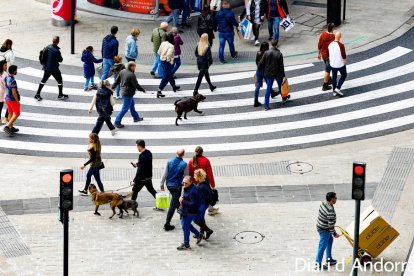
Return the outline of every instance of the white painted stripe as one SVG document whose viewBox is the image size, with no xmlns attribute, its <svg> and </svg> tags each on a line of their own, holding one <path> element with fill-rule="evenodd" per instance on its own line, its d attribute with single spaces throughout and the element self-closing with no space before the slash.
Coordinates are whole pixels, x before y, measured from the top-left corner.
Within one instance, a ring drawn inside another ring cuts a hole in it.
<svg viewBox="0 0 414 276">
<path fill-rule="evenodd" d="M 362 70 L 388 62 L 412 51 L 413 50 L 402 47 L 397 47 L 382 54 L 369 59 L 348 65 L 347 68 L 348 73 L 350 73 Z M 227 94 L 248 93 L 252 93 L 254 90 L 254 84 L 252 80 L 252 84 L 227 87 L 218 87 L 213 93 L 208 89 L 200 89 L 198 92 L 207 96 L 213 94 Z M 320 79 L 323 73 L 316 72 L 306 75 L 289 78 L 289 82 L 291 85 L 303 83 Z M 86 92 L 82 89 L 72 88 L 64 88 L 65 92 L 70 95 L 89 96 L 91 97 L 95 94 L 92 92 Z M 174 93 L 171 91 L 166 91 L 166 97 L 189 97 L 193 95 L 193 90 L 184 90 Z M 18 80 L 18 84 L 19 88 L 35 92 L 37 91 L 37 84 L 20 80 Z M 147 94 L 137 93 L 136 97 L 141 98 L 155 98 L 156 91 L 148 90 Z M 56 94 L 58 90 L 56 86 L 45 85 L 42 92 Z M 19 69 L 19 73 L 22 71 L 32 69 L 28 68 Z M 160 80 L 156 80 L 157 82 L 153 85 L 159 85 Z M 249 72 L 251 78 L 253 76 L 253 72 Z M 196 79 L 194 77 L 194 81 L 190 84 L 195 84 Z M 227 75 L 219 75 L 223 77 Z"/>
<path fill-rule="evenodd" d="M 414 62 L 402 66 L 378 73 L 347 81 L 344 85 L 344 92 L 346 95 L 346 89 L 356 87 L 390 79 L 414 72 Z M 39 102 L 32 98 L 21 96 L 21 103 L 25 105 L 54 108 L 78 110 L 87 110 L 89 107 L 89 103 L 83 103 L 67 101 L 56 101 L 44 100 Z M 203 110 L 208 109 L 225 108 L 247 106 L 252 105 L 252 99 L 246 99 L 219 101 L 209 102 L 207 101 L 199 104 L 199 109 Z M 166 104 L 141 104 L 137 103 L 135 108 L 139 111 L 173 111 L 174 107 L 172 103 Z M 321 91 L 320 87 L 316 88 L 297 92 L 293 95 L 292 99 L 297 99 L 320 95 Z M 121 105 L 116 105 L 113 109 L 118 112 L 121 108 Z M 277 101 L 280 101 L 279 96 Z"/>
<path fill-rule="evenodd" d="M 412 124 L 414 124 L 414 115 L 410 115 L 376 123 L 347 129 L 309 135 L 276 139 L 253 141 L 249 141 L 233 143 L 209 144 L 203 144 L 204 152 L 226 152 L 238 150 L 258 149 L 307 144 L 318 142 L 329 141 L 342 138 L 359 136 L 360 135 L 378 132 Z M 0 139 L 0 147 L 4 148 L 34 151 L 49 152 L 72 153 L 79 153 L 86 152 L 86 145 L 68 144 L 45 143 L 22 141 Z M 103 146 L 102 153 L 137 153 L 135 145 L 131 144 L 131 146 Z M 159 153 L 170 154 L 176 151 L 176 145 L 170 146 L 150 146 L 149 149 L 154 153 Z M 190 153 L 197 145 L 185 145 L 181 146 Z"/>
<path fill-rule="evenodd" d="M 295 130 L 312 127 L 318 127 L 355 120 L 405 109 L 414 106 L 414 98 L 409 99 L 382 105 L 345 113 L 338 114 L 331 116 L 321 117 L 307 120 L 256 126 L 215 129 L 179 131 L 120 131 L 116 136 L 112 136 L 109 131 L 103 131 L 99 134 L 101 139 L 137 139 L 138 136 L 141 139 L 161 139 L 202 138 L 231 137 L 247 135 L 265 134 L 291 130 Z M 20 127 L 20 134 L 39 136 L 73 138 L 85 138 L 90 134 L 90 130 L 55 129 L 47 128 L 42 128 L 24 127 Z M 140 128 L 138 124 L 136 128 Z"/>
<path fill-rule="evenodd" d="M 339 108 L 345 106 L 390 96 L 390 90 L 393 96 L 413 90 L 414 85 L 414 81 L 404 83 L 367 92 L 353 96 L 332 100 L 328 102 L 320 102 L 297 107 L 273 109 L 268 111 L 255 111 L 242 113 L 222 114 L 203 116 L 192 114 L 188 116 L 188 120 L 184 120 L 179 124 L 191 124 L 214 123 L 234 121 L 255 120 L 270 118 L 275 118 L 283 116 L 288 116 L 307 113 L 309 112 L 320 111 L 332 108 Z M 86 124 L 94 124 L 96 121 L 96 113 L 92 116 L 70 116 L 23 112 L 19 118 L 24 120 L 57 123 Z M 151 118 L 145 117 L 144 121 L 140 121 L 138 125 L 171 125 L 175 122 L 175 117 L 159 117 Z M 129 125 L 137 125 L 136 123 L 129 122 L 131 118 L 124 119 L 122 124 Z"/>
<path fill-rule="evenodd" d="M 212 75 L 211 78 L 212 82 L 220 83 L 221 82 L 232 81 L 236 80 L 252 78 L 255 72 L 256 71 L 245 71 L 247 72 L 229 73 L 230 74 Z M 32 67 L 27 67 L 19 69 L 18 73 L 34 77 L 41 78 L 43 77 L 43 71 Z M 63 80 L 69 82 L 85 83 L 84 77 L 80 75 L 74 75 L 62 74 Z M 197 80 L 196 76 L 191 78 L 179 78 L 175 81 L 178 85 L 183 84 L 194 84 Z M 161 79 L 155 79 L 139 79 L 139 83 L 142 85 L 159 85 Z M 285 70 L 290 71 L 306 68 L 314 66 L 311 62 L 306 64 L 290 66 L 287 66 Z M 79 74 L 83 74 L 83 68 L 79 66 Z M 100 81 L 98 77 L 96 77 L 96 81 Z M 196 73 L 196 66 L 194 70 Z"/>
</svg>

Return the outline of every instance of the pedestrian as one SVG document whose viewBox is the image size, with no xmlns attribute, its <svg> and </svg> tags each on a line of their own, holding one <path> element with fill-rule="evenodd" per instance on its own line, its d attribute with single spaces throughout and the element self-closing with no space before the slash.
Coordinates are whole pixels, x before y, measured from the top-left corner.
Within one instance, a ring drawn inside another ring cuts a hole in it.
<svg viewBox="0 0 414 276">
<path fill-rule="evenodd" d="M 176 157 L 172 158 L 168 161 L 162 178 L 160 187 L 161 191 L 165 190 L 164 186 L 165 182 L 167 187 L 171 195 L 171 200 L 166 219 L 164 226 L 164 230 L 167 231 L 174 230 L 175 226 L 170 224 L 175 211 L 179 206 L 179 199 L 181 195 L 182 191 L 182 182 L 185 175 L 188 175 L 188 170 L 187 163 L 183 160 L 185 153 L 185 149 L 179 149 L 176 153 Z"/>
<path fill-rule="evenodd" d="M 178 29 L 179 23 L 179 17 L 181 12 L 184 8 L 185 1 L 183 0 L 168 0 L 168 5 L 171 10 L 171 13 L 167 18 L 166 20 L 169 24 L 172 20 L 173 24 L 172 23 L 173 27 L 177 27 Z"/>
<path fill-rule="evenodd" d="M 6 92 L 5 85 L 5 79 L 7 76 L 7 61 L 5 60 L 1 60 L 0 63 L 0 125 L 2 124 L 1 115 L 5 100 L 5 90 Z M 7 123 L 7 121 L 5 117 L 5 119 L 4 123 Z M 7 107 L 6 105 L 6 109 L 7 111 Z M 7 117 L 8 114 L 5 116 L 6 117 Z"/>
<path fill-rule="evenodd" d="M 264 76 L 266 79 L 266 85 L 267 85 L 265 97 L 264 110 L 270 110 L 269 103 L 269 99 L 271 95 L 273 83 L 276 80 L 280 94 L 281 86 L 285 78 L 285 72 L 283 59 L 283 55 L 277 47 L 278 45 L 278 41 L 272 38 L 271 43 L 272 47 L 267 51 L 265 53 L 263 57 L 259 63 L 258 67 L 263 68 L 264 65 Z M 281 98 L 283 103 L 290 99 L 290 95 Z"/>
<path fill-rule="evenodd" d="M 168 33 L 165 41 L 161 43 L 158 52 L 159 57 L 160 55 L 161 66 L 163 69 L 163 76 L 157 91 L 157 98 L 161 98 L 166 96 L 161 92 L 169 82 L 174 92 L 178 91 L 180 88 L 180 86 L 177 86 L 174 79 L 172 70 L 174 65 L 174 50 L 175 52 L 174 43 L 174 36 L 172 33 Z"/>
<path fill-rule="evenodd" d="M 219 43 L 220 41 L 219 50 L 219 56 L 220 64 L 227 63 L 224 59 L 224 50 L 226 41 L 229 44 L 230 52 L 232 58 L 237 58 L 238 54 L 235 49 L 234 42 L 234 27 L 238 27 L 238 23 L 235 18 L 234 13 L 230 9 L 230 2 L 227 0 L 222 0 L 222 9 L 216 14 L 215 19 L 217 24 L 219 36 Z"/>
<path fill-rule="evenodd" d="M 174 66 L 172 70 L 173 77 L 175 78 L 175 74 L 181 65 L 181 45 L 185 44 L 184 43 L 181 37 L 178 33 L 178 29 L 175 27 L 174 26 L 171 30 L 172 35 L 173 33 L 174 39 Z"/>
<path fill-rule="evenodd" d="M 12 49 L 13 41 L 9 39 L 6 39 L 0 48 L 0 57 L 3 57 L 7 62 L 7 66 L 9 67 L 15 63 L 15 55 Z"/>
<path fill-rule="evenodd" d="M 162 71 L 160 57 L 158 53 L 161 43 L 165 41 L 167 33 L 168 27 L 168 23 L 166 22 L 162 22 L 159 27 L 153 29 L 151 39 L 152 44 L 153 42 L 153 50 L 155 58 L 153 67 L 150 73 L 150 75 L 154 76 L 155 78 L 155 74 L 158 70 L 158 77 L 162 77 L 163 76 Z"/>
<path fill-rule="evenodd" d="M 258 100 L 260 88 L 261 88 L 263 84 L 263 80 L 265 80 L 264 73 L 265 65 L 264 63 L 260 63 L 266 51 L 269 50 L 269 43 L 267 42 L 262 42 L 260 46 L 260 50 L 257 52 L 256 57 L 256 63 L 257 67 L 256 74 L 256 79 L 254 97 L 254 107 L 258 107 L 262 105 Z"/>
<path fill-rule="evenodd" d="M 120 111 L 117 116 L 115 120 L 115 126 L 118 128 L 122 128 L 125 126 L 120 123 L 122 119 L 127 112 L 130 111 L 134 122 L 139 122 L 143 120 L 143 117 L 140 117 L 138 113 L 135 109 L 135 102 L 133 97 L 136 90 L 146 93 L 145 89 L 140 86 L 135 75 L 136 63 L 129 61 L 126 69 L 121 70 L 117 78 L 112 86 L 114 89 L 119 83 L 121 87 L 121 92 L 123 103 Z"/>
<path fill-rule="evenodd" d="M 104 187 L 100 177 L 100 170 L 104 168 L 104 164 L 101 158 L 101 145 L 99 137 L 97 133 L 91 133 L 89 136 L 89 144 L 87 150 L 89 156 L 89 160 L 83 165 L 79 168 L 82 170 L 88 165 L 90 165 L 86 178 L 86 182 L 83 190 L 79 190 L 80 195 L 88 195 L 88 188 L 91 183 L 92 176 L 94 177 L 101 192 L 104 192 Z"/>
<path fill-rule="evenodd" d="M 221 0 L 211 0 L 210 3 L 210 9 L 213 14 L 214 19 L 216 17 L 214 16 L 218 13 L 217 12 L 221 10 Z"/>
<path fill-rule="evenodd" d="M 8 111 L 8 122 L 4 129 L 5 133 L 12 135 L 20 130 L 14 127 L 14 123 L 20 115 L 20 96 L 18 90 L 17 84 L 15 78 L 16 73 L 17 75 L 17 65 L 11 65 L 8 69 L 9 74 L 5 77 L 5 100 L 7 105 Z"/>
<path fill-rule="evenodd" d="M 118 56 L 120 55 L 114 57 L 114 64 L 112 68 L 111 67 L 111 71 L 114 75 L 114 79 L 116 80 L 120 72 L 125 69 L 125 65 L 122 62 L 122 56 Z M 122 97 L 120 94 L 120 84 L 118 83 L 115 87 L 116 99 L 122 99 Z"/>
<path fill-rule="evenodd" d="M 125 47 L 125 58 L 128 62 L 131 61 L 132 61 L 136 62 L 138 57 L 138 42 L 137 40 L 140 34 L 140 29 L 135 27 L 134 27 L 131 31 L 130 35 L 126 38 Z"/>
<path fill-rule="evenodd" d="M 83 51 L 81 59 L 84 63 L 83 67 L 84 71 L 85 84 L 84 85 L 84 91 L 92 90 L 93 89 L 97 89 L 97 87 L 94 82 L 95 70 L 94 62 L 95 63 L 102 63 L 104 59 L 96 59 L 93 54 L 93 46 L 89 46 L 84 50 Z M 89 84 L 91 84 L 90 88 Z"/>
<path fill-rule="evenodd" d="M 103 69 L 102 75 L 101 76 L 101 80 L 103 80 L 107 79 L 109 75 L 110 69 L 114 64 L 114 57 L 118 55 L 119 42 L 118 41 L 116 37 L 116 36 L 118 32 L 118 27 L 116 26 L 112 26 L 110 32 L 112 33 L 107 35 L 103 38 L 102 45 Z"/>
<path fill-rule="evenodd" d="M 200 198 L 199 193 L 197 189 L 193 184 L 192 180 L 190 176 L 185 176 L 182 183 L 183 187 L 183 193 L 179 199 L 180 205 L 179 211 L 181 216 L 180 217 L 184 238 L 183 242 L 176 250 L 182 251 L 191 249 L 190 244 L 190 231 L 197 237 L 197 245 L 202 239 L 200 233 L 192 224 L 198 213 L 199 208 L 200 204 Z"/>
<path fill-rule="evenodd" d="M 329 23 L 327 26 L 327 31 L 322 33 L 320 36 L 318 44 L 318 60 L 323 60 L 325 64 L 325 69 L 324 80 L 322 88 L 322 91 L 326 91 L 331 89 L 333 88 L 329 85 L 330 81 L 330 75 L 331 69 L 329 61 L 328 48 L 329 44 L 335 40 L 335 35 L 333 32 L 334 27 L 335 27 L 334 23 Z"/>
<path fill-rule="evenodd" d="M 61 73 L 59 67 L 59 63 L 63 62 L 63 58 L 61 54 L 60 49 L 58 46 L 60 39 L 58 36 L 54 36 L 52 42 L 52 44 L 48 45 L 45 49 L 44 55 L 45 59 L 43 66 L 44 73 L 41 81 L 40 81 L 36 95 L 34 97 L 37 101 L 41 101 L 43 99 L 40 94 L 42 89 L 49 78 L 52 75 L 58 84 L 59 93 L 58 98 L 61 100 L 69 98 L 67 94 L 63 94 L 63 82 Z"/>
<path fill-rule="evenodd" d="M 332 253 L 333 237 L 338 238 L 340 234 L 337 234 L 335 230 L 336 218 L 336 214 L 334 206 L 337 200 L 336 193 L 332 192 L 328 192 L 326 195 L 326 200 L 321 203 L 318 216 L 317 223 L 316 227 L 320 237 L 315 264 L 318 270 L 322 269 L 327 270 L 330 265 L 334 265 L 338 262 L 332 258 Z M 322 260 L 326 250 L 326 263 L 328 264 L 322 266 Z"/>
<path fill-rule="evenodd" d="M 136 175 L 133 181 L 134 183 L 132 190 L 133 192 L 131 199 L 136 200 L 141 189 L 145 186 L 147 190 L 151 193 L 155 200 L 157 191 L 156 192 L 153 186 L 152 181 L 152 153 L 146 149 L 144 140 L 137 140 L 136 143 L 137 148 L 140 153 L 138 159 L 137 163 L 130 162 L 136 169 L 137 167 Z M 155 208 L 156 211 L 160 209 Z"/>
<path fill-rule="evenodd" d="M 329 44 L 328 49 L 329 62 L 332 72 L 332 80 L 333 96 L 339 95 L 341 98 L 343 95 L 343 91 L 342 93 L 341 88 L 347 76 L 346 63 L 347 65 L 345 46 L 340 41 L 342 35 L 340 31 L 335 34 L 335 40 Z M 341 76 L 338 82 L 337 80 L 338 70 Z"/>
<path fill-rule="evenodd" d="M 289 12 L 288 7 L 286 0 L 263 0 L 261 1 L 266 1 L 268 24 L 269 38 L 269 42 L 272 38 L 279 41 L 279 27 L 282 19 L 287 17 L 289 16 Z"/>
<path fill-rule="evenodd" d="M 197 215 L 194 221 L 200 228 L 200 236 L 207 240 L 208 240 L 211 235 L 215 232 L 206 225 L 205 217 L 205 213 L 209 206 L 210 201 L 211 189 L 210 185 L 206 177 L 206 173 L 203 169 L 199 169 L 194 171 L 194 182 L 195 182 L 200 194 L 200 204 Z M 204 237 L 204 233 L 207 235 Z"/>
<path fill-rule="evenodd" d="M 252 28 L 254 36 L 255 43 L 255 47 L 260 45 L 259 38 L 259 34 L 260 28 L 264 20 L 264 16 L 266 13 L 267 6 L 266 5 L 266 0 L 249 0 L 248 4 L 246 7 L 246 11 L 248 20 L 253 24 Z"/>
<path fill-rule="evenodd" d="M 203 149 L 201 146 L 197 146 L 193 157 L 188 163 L 189 173 L 189 174 L 194 180 L 194 172 L 198 169 L 202 169 L 206 172 L 207 176 L 206 180 L 210 185 L 211 189 L 215 189 L 215 183 L 212 169 L 210 161 L 204 156 L 203 155 Z M 218 213 L 219 208 L 215 208 L 209 205 L 208 212 L 209 215 L 213 215 Z"/>
<path fill-rule="evenodd" d="M 190 1 L 193 1 L 191 0 L 184 0 L 184 5 L 182 15 L 181 27 L 183 28 L 187 27 L 191 27 L 188 23 L 187 25 L 187 21 L 190 17 Z"/>
<path fill-rule="evenodd" d="M 112 135 L 115 135 L 118 130 L 119 129 L 115 128 L 111 121 L 111 117 L 113 110 L 113 106 L 115 105 L 115 101 L 113 97 L 113 92 L 110 87 L 110 84 L 108 80 L 103 80 L 105 81 L 101 81 L 100 86 L 97 91 L 96 95 L 94 96 L 89 109 L 87 113 L 91 114 L 94 106 L 96 106 L 96 108 L 98 115 L 97 121 L 91 133 L 95 133 L 99 135 L 99 133 L 102 128 L 104 121 L 110 130 Z"/>
<path fill-rule="evenodd" d="M 208 39 L 208 34 L 204 33 L 201 37 L 199 42 L 195 51 L 195 55 L 197 59 L 197 65 L 199 72 L 198 78 L 196 84 L 193 94 L 194 96 L 198 94 L 198 91 L 202 80 L 204 76 L 209 86 L 212 93 L 217 87 L 212 84 L 210 79 L 209 72 L 209 67 L 212 65 L 213 61 L 211 52 L 211 48 Z"/>
<path fill-rule="evenodd" d="M 212 48 L 213 43 L 213 39 L 215 38 L 214 32 L 217 31 L 217 27 L 215 23 L 214 16 L 210 14 L 210 7 L 207 5 L 203 7 L 202 15 L 198 17 L 197 29 L 197 33 L 200 38 L 204 33 L 208 34 L 209 42 L 209 43 Z"/>
</svg>

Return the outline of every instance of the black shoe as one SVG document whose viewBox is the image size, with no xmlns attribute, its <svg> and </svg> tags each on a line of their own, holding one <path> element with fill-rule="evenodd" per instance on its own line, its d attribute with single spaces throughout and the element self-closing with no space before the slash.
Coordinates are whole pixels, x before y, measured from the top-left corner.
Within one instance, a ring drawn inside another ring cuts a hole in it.
<svg viewBox="0 0 414 276">
<path fill-rule="evenodd" d="M 95 85 L 92 85 L 90 89 L 93 90 L 97 90 L 98 89 L 97 85 L 93 84 Z"/>
<path fill-rule="evenodd" d="M 235 51 L 235 55 L 231 57 L 234 59 L 237 59 L 238 57 L 238 51 Z"/>
<path fill-rule="evenodd" d="M 120 128 L 118 129 L 123 128 L 124 128 L 124 125 L 120 124 L 119 124 L 115 126 L 117 127 L 115 128 Z"/>
<path fill-rule="evenodd" d="M 143 121 L 143 117 L 139 117 L 138 119 L 134 120 L 134 122 L 138 122 Z"/>
<path fill-rule="evenodd" d="M 157 96 L 156 94 L 157 98 L 162 98 L 166 96 L 160 92 L 157 92 Z"/>
<path fill-rule="evenodd" d="M 337 260 L 333 259 L 328 259 L 327 261 L 326 259 L 326 264 L 329 265 L 333 266 L 337 264 Z"/>
<path fill-rule="evenodd" d="M 190 245 L 181 244 L 178 248 L 177 246 L 177 250 L 182 251 L 187 250 L 191 250 L 191 249 Z"/>
<path fill-rule="evenodd" d="M 212 235 L 214 231 L 210 229 L 206 231 L 205 241 L 206 240 L 208 240 L 211 235 Z"/>
<path fill-rule="evenodd" d="M 283 103 L 287 102 L 290 98 L 292 96 L 289 95 L 287 96 L 282 98 L 282 103 Z"/>
<path fill-rule="evenodd" d="M 269 36 L 268 41 L 271 41 L 273 37 L 271 36 Z"/>
<path fill-rule="evenodd" d="M 174 87 L 173 88 L 174 93 L 175 92 L 180 90 L 181 87 L 180 86 L 176 86 Z"/>
<path fill-rule="evenodd" d="M 213 85 L 213 86 L 210 87 L 211 92 L 213 92 L 217 87 Z"/>
<path fill-rule="evenodd" d="M 280 91 L 276 92 L 276 91 L 272 89 L 271 93 L 271 97 L 272 99 L 279 95 L 280 93 Z"/>
<path fill-rule="evenodd" d="M 14 127 L 10 128 L 10 130 L 14 133 L 20 132 L 19 131 L 19 129 Z"/>
<path fill-rule="evenodd" d="M 169 224 L 165 224 L 167 225 L 164 225 L 164 230 L 166 231 L 170 231 L 175 229 L 175 226 Z"/>
<path fill-rule="evenodd" d="M 38 101 L 42 101 L 44 99 L 38 94 L 37 94 L 33 97 Z"/>
<path fill-rule="evenodd" d="M 264 110 L 267 111 L 271 109 L 269 107 L 265 107 Z"/>
<path fill-rule="evenodd" d="M 155 77 L 155 72 L 151 71 L 150 74 L 150 75 Z"/>
<path fill-rule="evenodd" d="M 60 94 L 59 96 L 58 94 L 58 98 L 59 100 L 68 99 L 68 95 L 64 94 Z"/>
<path fill-rule="evenodd" d="M 180 28 L 178 31 L 179 35 L 180 34 L 184 33 L 184 30 L 183 32 Z"/>
<path fill-rule="evenodd" d="M 196 244 L 200 244 L 200 243 L 203 239 L 204 238 L 203 235 L 200 234 L 199 238 L 198 236 L 197 239 Z"/>
<path fill-rule="evenodd" d="M 5 133 L 12 135 L 13 133 L 11 129 L 7 126 L 6 125 L 3 129 Z"/>
<path fill-rule="evenodd" d="M 259 102 L 255 102 L 254 105 L 254 107 L 260 107 L 262 104 Z"/>
<path fill-rule="evenodd" d="M 161 208 L 154 207 L 153 209 L 154 211 L 158 211 L 162 212 L 165 210 L 163 209 L 159 209 Z"/>
<path fill-rule="evenodd" d="M 322 88 L 322 92 L 323 91 L 331 90 L 332 88 L 333 87 L 327 84 L 324 84 Z"/>
<path fill-rule="evenodd" d="M 87 196 L 88 194 L 89 193 L 85 190 L 79 190 L 78 192 L 82 195 L 83 195 Z"/>
</svg>

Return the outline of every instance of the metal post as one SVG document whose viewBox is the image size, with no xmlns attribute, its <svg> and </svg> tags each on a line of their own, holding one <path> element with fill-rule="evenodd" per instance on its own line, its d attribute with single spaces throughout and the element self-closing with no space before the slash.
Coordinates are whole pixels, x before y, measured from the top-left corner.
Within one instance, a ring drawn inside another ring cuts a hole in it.
<svg viewBox="0 0 414 276">
<path fill-rule="evenodd" d="M 343 7 L 343 21 L 345 21 L 346 7 L 346 0 L 344 0 Z"/>
<path fill-rule="evenodd" d="M 361 201 L 359 200 L 355 200 L 355 207 L 356 205 L 355 212 L 354 238 L 353 257 L 353 269 L 352 274 L 353 276 L 357 276 L 358 272 L 358 268 L 355 267 L 355 263 L 358 258 L 359 238 L 360 218 L 360 211 Z"/>
<path fill-rule="evenodd" d="M 158 18 L 159 16 L 159 0 L 156 0 L 155 3 L 155 18 Z"/>
<path fill-rule="evenodd" d="M 75 1 L 77 0 L 71 0 L 71 54 L 75 54 Z"/>
<path fill-rule="evenodd" d="M 68 210 L 64 210 L 63 213 L 63 217 L 64 223 L 63 221 L 64 233 L 64 258 L 63 263 L 64 261 L 63 274 L 64 276 L 68 276 L 68 270 L 69 262 L 68 264 L 69 250 L 69 212 Z"/>
</svg>

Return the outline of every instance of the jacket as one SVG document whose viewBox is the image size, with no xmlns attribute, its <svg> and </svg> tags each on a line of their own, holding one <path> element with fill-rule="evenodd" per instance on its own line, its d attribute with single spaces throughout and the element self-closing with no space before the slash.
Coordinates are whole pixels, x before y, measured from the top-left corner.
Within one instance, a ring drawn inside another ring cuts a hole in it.
<svg viewBox="0 0 414 276">
<path fill-rule="evenodd" d="M 289 12 L 286 0 L 263 0 L 266 2 L 267 6 L 267 17 L 270 18 L 278 18 L 276 17 L 285 18 L 289 13 Z"/>
<path fill-rule="evenodd" d="M 115 58 L 114 57 L 118 55 L 118 51 L 119 43 L 115 36 L 111 34 L 104 37 L 102 43 L 102 57 L 106 59 L 110 59 L 112 60 Z"/>
<path fill-rule="evenodd" d="M 197 184 L 197 187 L 200 194 L 200 199 L 201 203 L 208 206 L 210 204 L 211 190 L 209 182 L 207 180 L 205 181 Z"/>
<path fill-rule="evenodd" d="M 89 163 L 91 167 L 98 167 L 102 166 L 103 163 L 101 157 L 101 151 L 100 149 L 96 150 L 93 147 L 89 147 L 88 150 L 87 149 L 90 159 L 83 165 L 86 166 L 87 166 Z"/>
<path fill-rule="evenodd" d="M 184 0 L 168 0 L 168 7 L 172 10 L 180 9 L 180 10 L 184 9 L 184 4 L 185 6 Z"/>
<path fill-rule="evenodd" d="M 210 14 L 205 15 L 207 16 L 201 15 L 198 17 L 197 28 L 197 33 L 200 37 L 203 33 L 207 33 L 209 35 L 209 39 L 215 38 L 214 37 L 214 32 L 212 31 L 217 31 L 217 27 L 215 23 L 214 17 Z"/>
<path fill-rule="evenodd" d="M 125 57 L 132 59 L 136 59 L 138 56 L 138 52 L 137 37 L 130 35 L 126 38 L 125 45 Z"/>
<path fill-rule="evenodd" d="M 320 52 L 323 60 L 329 59 L 328 48 L 329 44 L 335 40 L 335 35 L 332 33 L 327 32 L 323 32 L 320 36 L 318 43 L 318 49 Z"/>
<path fill-rule="evenodd" d="M 250 7 L 246 8 L 247 12 L 248 11 L 250 12 L 246 14 L 249 15 L 250 15 L 250 20 L 253 24 L 255 18 L 256 8 L 256 4 L 255 0 L 250 0 Z M 267 12 L 268 4 L 266 0 L 260 0 L 260 5 L 259 3 L 260 9 L 259 16 L 261 17 L 266 15 Z M 263 22 L 263 20 L 261 20 L 259 21 Z"/>
<path fill-rule="evenodd" d="M 175 34 L 174 37 L 174 55 L 176 56 L 180 56 L 181 54 L 181 45 L 185 44 L 184 43 L 180 35 L 179 34 Z"/>
<path fill-rule="evenodd" d="M 96 106 L 97 111 L 99 115 L 111 115 L 113 111 L 113 106 L 115 105 L 115 101 L 113 97 L 113 92 L 109 89 L 105 88 L 107 89 L 98 88 L 97 92 L 94 96 L 90 105 L 89 110 L 90 111 L 92 111 L 94 106 Z"/>
<path fill-rule="evenodd" d="M 183 161 L 184 160 L 178 157 L 174 157 L 167 162 L 162 180 L 161 181 L 161 187 L 164 187 L 164 183 L 166 182 L 166 185 L 170 187 L 180 187 L 182 184 L 183 179 L 186 174 L 188 174 L 188 170 L 187 163 Z"/>
<path fill-rule="evenodd" d="M 161 28 L 160 27 L 153 29 L 153 30 L 151 38 L 151 42 L 153 43 L 153 51 L 154 53 L 158 53 L 159 48 L 162 42 L 164 42 L 166 38 L 166 34 L 168 34 Z"/>
<path fill-rule="evenodd" d="M 201 156 L 197 159 L 199 166 L 193 167 L 193 164 L 192 166 L 193 161 L 192 159 L 188 162 L 189 174 L 194 180 L 194 171 L 201 168 L 202 169 L 206 172 L 207 176 L 207 179 L 210 184 L 211 188 L 215 188 L 215 182 L 214 180 L 212 168 L 210 162 L 206 157 L 202 156 Z"/>
<path fill-rule="evenodd" d="M 264 70 L 265 66 L 264 67 L 264 63 L 260 64 L 260 65 L 259 67 L 260 60 L 261 62 L 263 55 L 264 57 L 264 53 L 260 51 L 258 51 L 256 55 L 256 60 L 257 70 Z"/>
<path fill-rule="evenodd" d="M 10 65 L 16 64 L 15 63 L 15 55 L 13 51 L 14 50 L 8 49 L 8 50 L 4 47 L 2 46 L 0 49 L 0 59 L 5 59 L 7 62 L 7 66 L 10 67 Z"/>
<path fill-rule="evenodd" d="M 173 65 L 174 63 L 174 45 L 166 41 L 162 42 L 159 48 L 158 53 L 160 57 L 160 60 L 163 61 L 168 62 Z"/>
<path fill-rule="evenodd" d="M 93 77 L 95 74 L 95 68 L 94 63 L 100 63 L 104 60 L 102 59 L 96 59 L 93 55 L 93 54 L 85 50 L 86 51 L 83 51 L 81 59 L 84 63 L 83 67 L 84 71 L 84 77 L 87 78 Z"/>
<path fill-rule="evenodd" d="M 197 188 L 193 183 L 192 185 L 188 187 L 183 189 L 183 200 L 180 207 L 182 211 L 181 216 L 185 216 L 188 214 L 198 214 L 198 210 L 200 205 L 200 196 L 199 192 Z"/>
<path fill-rule="evenodd" d="M 47 47 L 47 59 L 45 64 L 44 65 L 44 70 L 51 71 L 55 71 L 59 70 L 59 63 L 63 61 L 63 58 L 61 54 L 60 49 L 57 45 L 52 44 L 48 46 Z"/>
<path fill-rule="evenodd" d="M 234 33 L 234 28 L 232 27 L 238 27 L 238 23 L 235 18 L 234 13 L 228 9 L 222 9 L 216 14 L 215 18 L 219 34 L 220 33 Z"/>
<path fill-rule="evenodd" d="M 333 235 L 331 236 L 336 236 L 335 226 L 336 222 L 336 213 L 333 205 L 330 205 L 327 201 L 323 201 L 320 206 L 318 215 L 317 224 L 317 230 L 322 231 L 328 231 Z"/>
<path fill-rule="evenodd" d="M 120 72 L 121 71 L 124 69 L 125 69 L 125 65 L 122 63 L 115 63 L 111 69 L 109 70 L 113 73 L 114 73 L 115 76 L 117 76 Z"/>
<path fill-rule="evenodd" d="M 152 178 L 152 154 L 149 150 L 145 149 L 139 156 L 137 166 L 137 170 L 136 175 L 134 179 L 134 183 L 136 183 L 140 181 Z"/>
<path fill-rule="evenodd" d="M 134 73 L 127 69 L 123 69 L 119 74 L 114 83 L 112 86 L 114 87 L 119 84 L 120 84 L 121 88 L 121 92 L 122 96 L 132 97 L 135 95 L 135 91 L 138 90 L 144 92 L 146 91 L 140 86 Z"/>
<path fill-rule="evenodd" d="M 283 60 L 283 56 L 279 49 L 275 48 L 272 47 L 272 48 L 265 52 L 263 59 L 259 63 L 258 67 L 260 67 L 264 66 L 264 76 L 267 77 L 285 77 L 285 73 Z"/>
<path fill-rule="evenodd" d="M 208 70 L 211 65 L 212 65 L 213 61 L 212 57 L 211 48 L 209 45 L 208 48 L 203 56 L 200 56 L 198 53 L 198 47 L 196 47 L 195 54 L 197 61 L 198 70 Z"/>
</svg>

